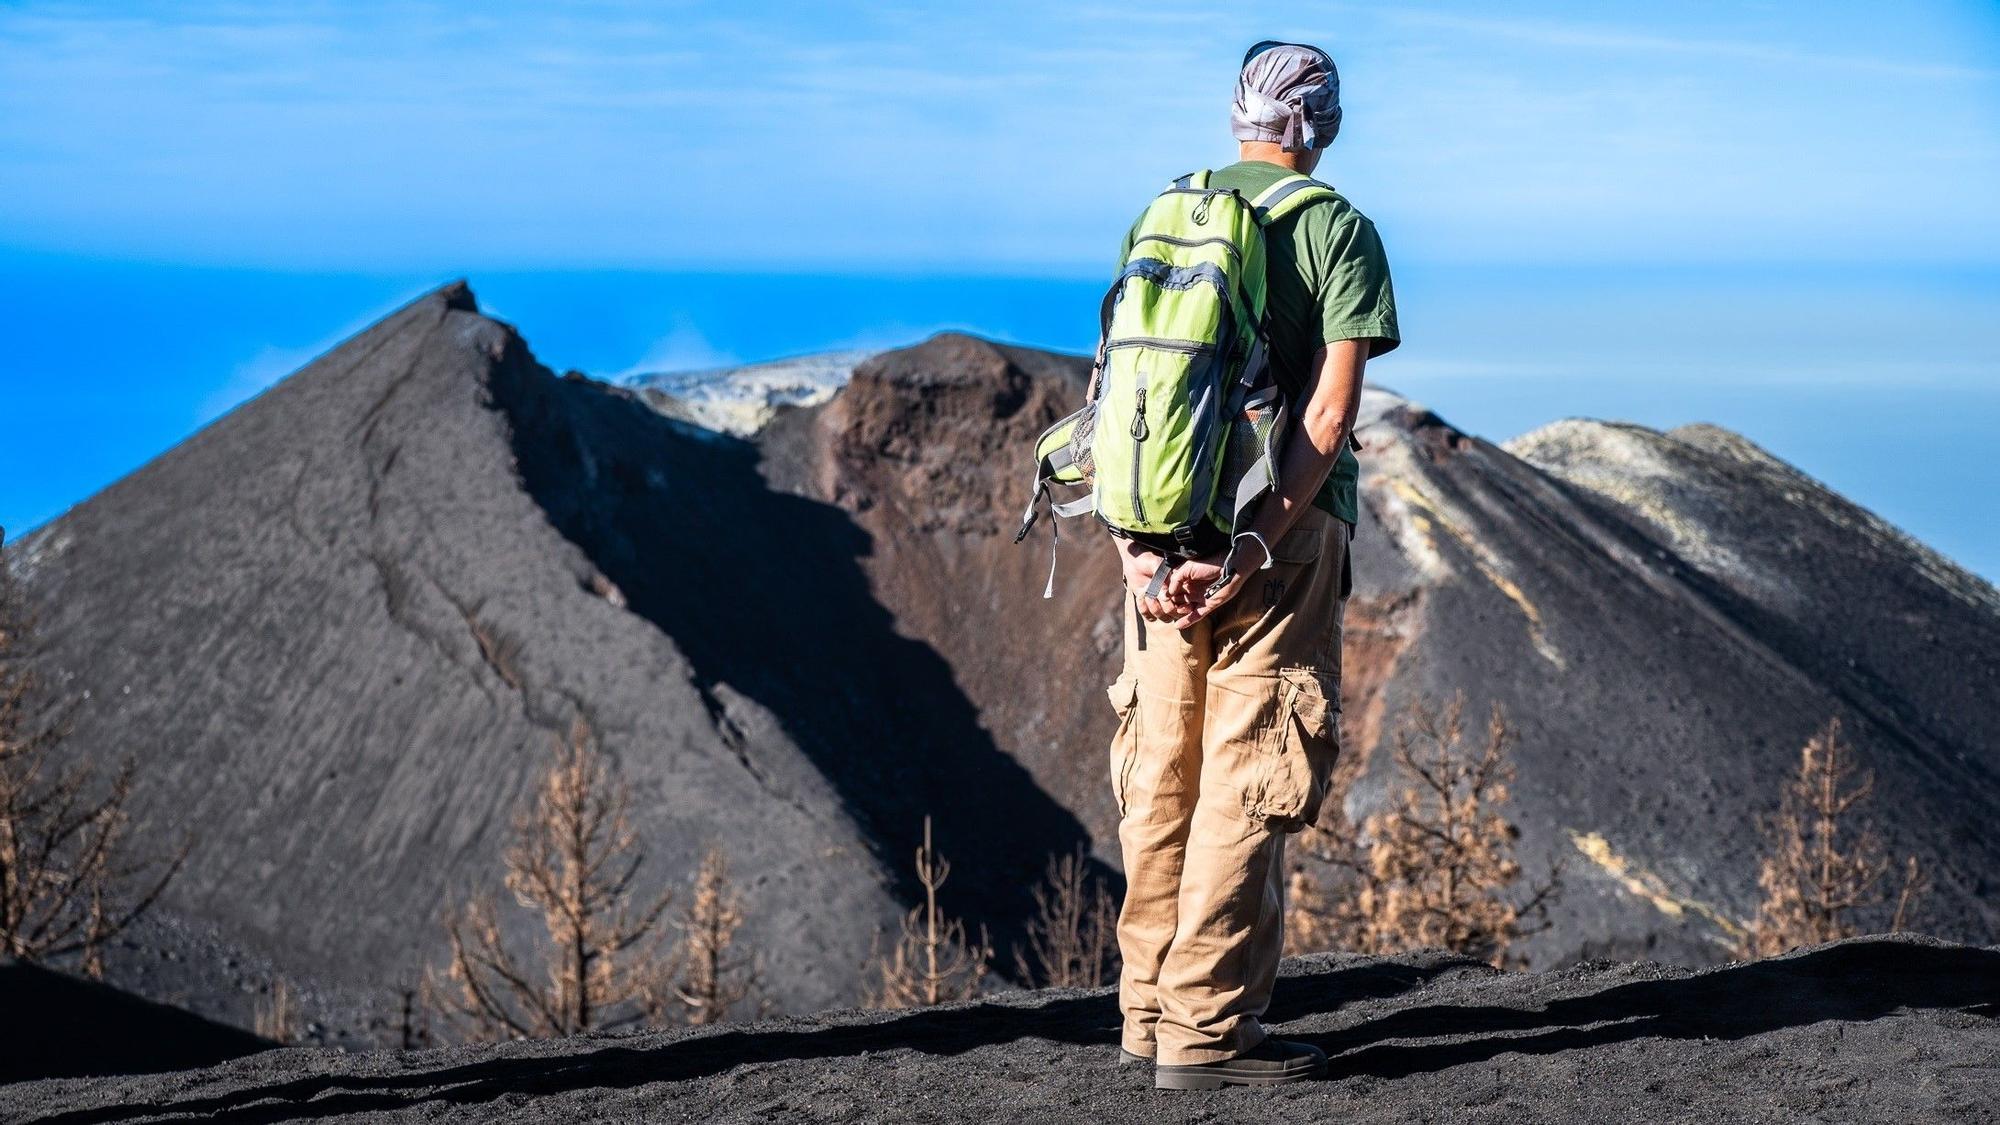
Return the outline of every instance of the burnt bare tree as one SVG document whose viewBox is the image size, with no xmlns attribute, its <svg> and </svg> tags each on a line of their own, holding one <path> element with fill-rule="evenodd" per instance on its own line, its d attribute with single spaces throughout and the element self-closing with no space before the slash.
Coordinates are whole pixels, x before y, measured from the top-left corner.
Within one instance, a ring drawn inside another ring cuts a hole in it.
<svg viewBox="0 0 2000 1125">
<path fill-rule="evenodd" d="M 1908 932 L 1912 913 L 1916 905 L 1931 888 L 1931 879 L 1914 854 L 1906 857 L 1901 885 L 1889 926 L 1889 933 Z"/>
<path fill-rule="evenodd" d="M 742 898 L 729 880 L 726 857 L 718 846 L 707 852 L 697 871 L 687 905 L 673 923 L 682 935 L 669 959 L 665 996 L 650 1005 L 654 1018 L 698 1026 L 726 1021 L 733 1009 L 754 997 L 761 985 L 756 959 L 736 950 L 737 933 L 744 921 Z"/>
<path fill-rule="evenodd" d="M 254 1014 L 254 1029 L 257 1035 L 280 1044 L 290 1044 L 297 1038 L 299 1025 L 299 1006 L 288 982 L 283 978 L 274 978 L 265 993 L 259 998 Z"/>
<path fill-rule="evenodd" d="M 1857 915 L 1889 901 L 1884 885 L 1890 864 L 1880 839 L 1863 810 L 1873 791 L 1873 775 L 1858 769 L 1838 719 L 1833 719 L 1803 745 L 1799 768 L 1782 793 L 1778 813 L 1765 825 L 1769 849 L 1760 867 L 1759 884 L 1763 898 L 1742 952 L 1749 956 L 1766 956 L 1800 946 L 1836 940 L 1858 933 Z M 1915 856 L 1907 858 L 1890 928 L 1900 930 L 1928 882 Z"/>
<path fill-rule="evenodd" d="M 977 940 L 970 938 L 963 921 L 946 917 L 938 906 L 937 893 L 949 876 L 950 864 L 933 849 L 931 819 L 924 818 L 923 843 L 916 852 L 915 869 L 926 898 L 902 919 L 899 938 L 888 954 L 876 957 L 866 999 L 869 1007 L 888 1009 L 913 1007 L 976 997 L 983 988 L 993 950 L 983 928 Z"/>
<path fill-rule="evenodd" d="M 442 973 L 432 973 L 429 991 L 444 1017 L 468 1038 L 493 1039 L 564 1036 L 632 1023 L 643 1017 L 647 991 L 663 972 L 656 931 L 671 896 L 641 900 L 634 887 L 644 859 L 630 817 L 630 792 L 598 749 L 589 725 L 580 716 L 556 746 L 556 756 L 533 800 L 516 820 L 514 842 L 507 852 L 505 886 L 518 905 L 537 914 L 543 935 L 528 951 L 517 953 L 506 940 L 492 896 L 474 897 L 446 918 L 451 961 Z"/>
<path fill-rule="evenodd" d="M 1037 913 L 1028 923 L 1026 945 L 1014 948 L 1018 979 L 1048 987 L 1095 987 L 1115 981 L 1120 964 L 1116 936 L 1118 906 L 1108 888 L 1092 874 L 1081 848 L 1066 856 L 1051 856 L 1042 884 L 1032 891 Z"/>
<path fill-rule="evenodd" d="M 1464 697 L 1456 695 L 1440 709 L 1419 701 L 1408 709 L 1392 738 L 1398 785 L 1390 791 L 1387 807 L 1369 816 L 1353 835 L 1336 808 L 1331 827 L 1319 840 L 1320 854 L 1342 877 L 1328 890 L 1295 871 L 1292 886 L 1298 917 L 1291 936 L 1366 952 L 1387 953 L 1436 946 L 1504 965 L 1513 943 L 1548 926 L 1547 909 L 1560 890 L 1560 871 L 1553 868 L 1543 880 L 1526 884 L 1514 848 L 1520 832 L 1508 815 L 1513 770 L 1509 754 L 1518 737 L 1496 704 L 1477 743 L 1467 737 Z"/>
<path fill-rule="evenodd" d="M 61 751 L 74 705 L 47 700 L 27 662 L 33 623 L 4 556 L 0 556 L 0 956 L 31 962 L 74 961 L 88 976 L 102 977 L 106 947 L 154 905 L 187 856 L 187 845 L 166 853 L 139 851 L 129 834 L 129 811 L 137 771 L 129 759 L 103 782 L 90 766 L 66 762 Z"/>
</svg>

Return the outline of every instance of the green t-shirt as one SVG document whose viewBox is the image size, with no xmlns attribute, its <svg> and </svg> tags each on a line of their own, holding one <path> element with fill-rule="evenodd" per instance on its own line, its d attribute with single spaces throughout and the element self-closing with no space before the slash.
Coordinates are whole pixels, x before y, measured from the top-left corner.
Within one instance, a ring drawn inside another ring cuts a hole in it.
<svg viewBox="0 0 2000 1125">
<path fill-rule="evenodd" d="M 1373 224 L 1342 196 L 1333 200 L 1311 203 L 1267 227 L 1267 313 L 1271 332 L 1270 359 L 1277 384 L 1294 404 L 1302 402 L 1316 352 L 1323 344 L 1346 340 L 1373 340 L 1370 356 L 1380 356 L 1400 343 L 1391 278 L 1385 253 Z M 1351 448 L 1344 448 L 1315 499 L 1315 505 L 1352 524 L 1358 520 L 1358 463 Z M 1261 161 L 1244 161 L 1213 171 L 1210 187 L 1233 190 L 1250 200 L 1291 172 L 1281 166 Z M 1135 233 L 1128 232 L 1120 256 L 1121 263 L 1130 250 Z"/>
</svg>

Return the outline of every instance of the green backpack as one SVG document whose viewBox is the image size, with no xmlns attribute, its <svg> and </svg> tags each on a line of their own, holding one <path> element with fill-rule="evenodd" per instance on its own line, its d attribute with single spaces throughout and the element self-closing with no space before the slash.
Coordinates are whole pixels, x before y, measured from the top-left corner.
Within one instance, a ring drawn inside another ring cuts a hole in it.
<svg viewBox="0 0 2000 1125">
<path fill-rule="evenodd" d="M 1266 288 L 1264 226 L 1317 200 L 1334 198 L 1332 190 L 1302 174 L 1291 174 L 1249 201 L 1235 191 L 1209 188 L 1209 171 L 1181 176 L 1146 209 L 1136 226 L 1130 252 L 1102 302 L 1100 340 L 1085 406 L 1044 431 L 1035 445 L 1035 487 L 1014 542 L 1025 539 L 1045 505 L 1059 519 L 1093 512 L 1112 534 L 1158 550 L 1169 560 L 1156 573 L 1148 596 L 1158 595 L 1172 564 L 1228 548 L 1222 581 L 1230 577 L 1235 545 L 1256 503 L 1275 483 L 1288 410 L 1267 366 Z M 1052 597 L 1059 530 L 1055 522 L 1046 597 Z M 1054 500 L 1054 488 L 1087 488 L 1089 492 L 1066 501 Z"/>
</svg>

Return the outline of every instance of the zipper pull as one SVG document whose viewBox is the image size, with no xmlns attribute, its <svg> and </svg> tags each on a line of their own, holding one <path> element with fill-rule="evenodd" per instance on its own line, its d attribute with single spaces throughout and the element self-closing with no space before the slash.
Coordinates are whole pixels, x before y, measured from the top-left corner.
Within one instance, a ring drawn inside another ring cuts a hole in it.
<svg viewBox="0 0 2000 1125">
<path fill-rule="evenodd" d="M 1142 441 L 1149 435 L 1145 415 L 1146 389 L 1140 388 L 1137 393 L 1135 412 L 1130 432 L 1135 441 Z"/>
</svg>

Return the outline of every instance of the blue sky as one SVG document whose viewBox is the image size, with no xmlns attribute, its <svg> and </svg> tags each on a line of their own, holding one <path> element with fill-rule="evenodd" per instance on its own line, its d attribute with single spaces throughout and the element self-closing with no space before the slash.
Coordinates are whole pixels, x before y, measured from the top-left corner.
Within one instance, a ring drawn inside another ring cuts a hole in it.
<svg viewBox="0 0 2000 1125">
<path fill-rule="evenodd" d="M 209 264 L 348 269 L 710 265 L 734 269 L 875 268 L 1028 273 L 1101 267 L 1105 236 L 1161 178 L 1227 155 L 1226 96 L 1241 45 L 1260 35 L 1312 38 L 1341 59 L 1348 118 L 1331 175 L 1396 235 L 1401 256 L 1502 263 L 1898 262 L 1991 264 L 1999 255 L 2000 8 L 1988 3 L 1297 5 L 1253 31 L 1236 5 L 1024 3 L 1003 5 L 563 3 L 27 3 L 0 4 L 0 124 L 9 241 L 21 247 Z"/>
<path fill-rule="evenodd" d="M 1226 93 L 1243 44 L 1264 36 L 1311 38 L 1341 59 L 1348 121 L 1323 171 L 1379 223 L 1394 260 L 1408 344 L 1370 373 L 1496 439 L 1568 413 L 1731 424 L 1989 576 L 2000 575 L 1999 473 L 1984 450 L 2000 406 L 2000 7 L 1989 3 L 1299 5 L 1252 28 L 1239 5 L 445 4 L 27 3 L 0 3 L 0 521 L 16 531 L 51 517 L 429 283 L 462 274 L 556 366 L 608 373 L 911 339 L 946 325 L 1062 348 L 1087 343 L 1093 289 L 1128 218 L 1166 176 L 1227 160 Z"/>
</svg>

